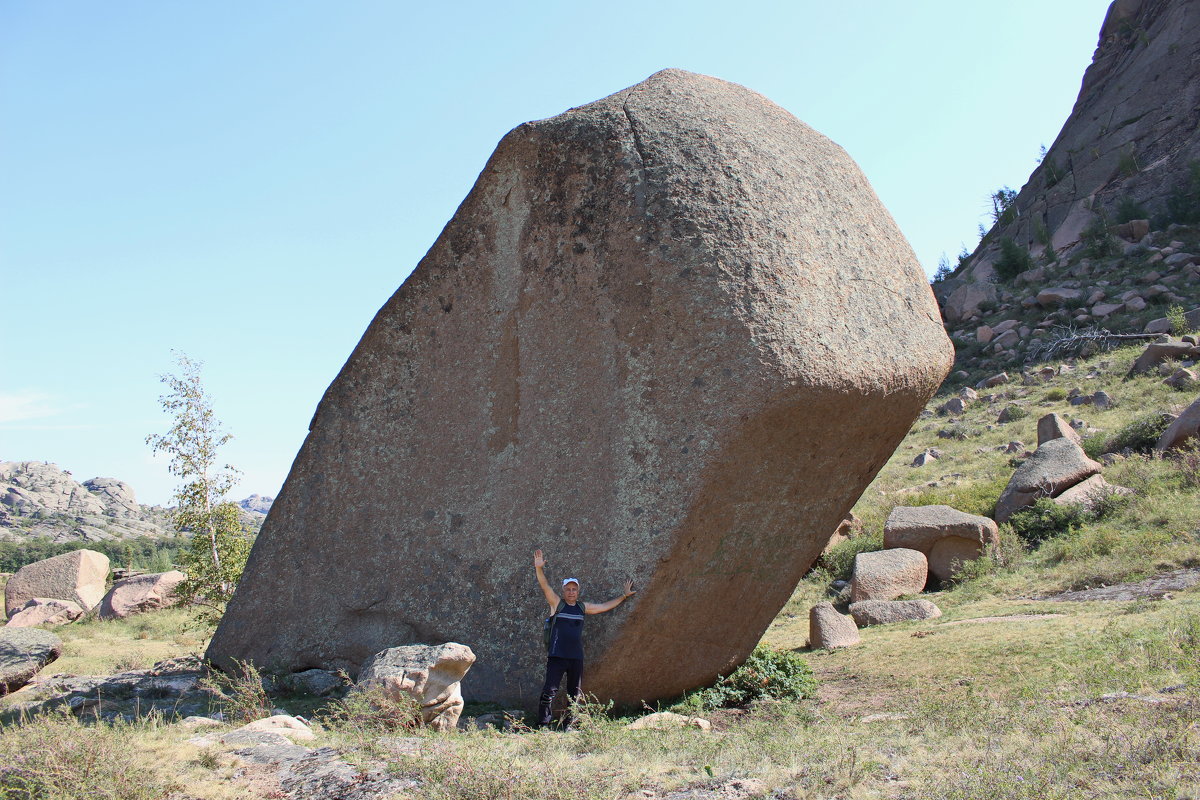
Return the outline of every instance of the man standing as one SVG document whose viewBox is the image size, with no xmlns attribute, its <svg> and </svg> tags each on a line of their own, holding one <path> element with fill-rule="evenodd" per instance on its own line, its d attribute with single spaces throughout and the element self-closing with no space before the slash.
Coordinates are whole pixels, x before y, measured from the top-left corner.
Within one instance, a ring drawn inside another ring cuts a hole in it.
<svg viewBox="0 0 1200 800">
<path fill-rule="evenodd" d="M 552 723 L 552 706 L 562 678 L 566 674 L 568 698 L 577 701 L 583 698 L 581 686 L 584 657 L 582 639 L 584 616 L 603 613 L 615 608 L 634 593 L 631 581 L 627 581 L 622 595 L 600 604 L 579 602 L 580 584 L 578 578 L 567 578 L 562 581 L 562 598 L 552 589 L 543 572 L 545 560 L 540 549 L 534 553 L 534 566 L 538 582 L 555 618 L 552 628 L 546 670 L 546 678 L 539 700 L 539 726 L 544 727 Z"/>
</svg>

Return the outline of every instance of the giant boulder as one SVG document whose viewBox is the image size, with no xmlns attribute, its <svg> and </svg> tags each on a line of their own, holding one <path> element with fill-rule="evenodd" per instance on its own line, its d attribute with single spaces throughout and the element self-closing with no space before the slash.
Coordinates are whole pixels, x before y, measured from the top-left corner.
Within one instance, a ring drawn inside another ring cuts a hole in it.
<svg viewBox="0 0 1200 800">
<path fill-rule="evenodd" d="M 6 616 L 11 617 L 31 600 L 38 597 L 73 601 L 87 611 L 99 604 L 104 595 L 109 568 L 109 558 L 100 552 L 83 549 L 74 551 L 26 565 L 17 571 L 5 586 L 5 602 Z"/>
<path fill-rule="evenodd" d="M 546 550 L 552 580 L 578 574 L 588 601 L 608 600 L 630 577 L 640 592 L 617 611 L 587 619 L 588 693 L 628 703 L 672 696 L 726 674 L 746 657 L 845 515 L 898 444 L 951 365 L 952 352 L 927 281 L 909 246 L 857 167 L 843 150 L 755 92 L 709 77 L 668 69 L 616 95 L 510 131 L 429 253 L 378 314 L 321 401 L 302 449 L 262 528 L 241 582 L 207 652 L 221 666 L 240 658 L 282 666 L 356 669 L 375 652 L 398 645 L 450 641 L 467 643 L 480 659 L 462 688 L 467 696 L 530 704 L 538 693 L 544 661 L 539 622 L 546 609 L 530 566 L 534 548 Z"/>
</svg>

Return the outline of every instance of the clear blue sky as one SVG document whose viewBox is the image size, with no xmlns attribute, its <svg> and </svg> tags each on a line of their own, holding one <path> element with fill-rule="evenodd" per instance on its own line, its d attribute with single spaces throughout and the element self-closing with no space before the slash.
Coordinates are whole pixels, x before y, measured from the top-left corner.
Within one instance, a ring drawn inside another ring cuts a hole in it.
<svg viewBox="0 0 1200 800">
<path fill-rule="evenodd" d="M 454 3 L 255 1 L 8 0 L 0 5 L 0 305 L 6 342 L 0 359 L 0 460 L 50 460 L 82 479 L 103 475 L 132 482 L 143 502 L 167 503 L 175 481 L 142 441 L 168 424 L 157 405 L 158 375 L 173 368 L 172 348 L 201 360 L 218 415 L 235 436 L 225 456 L 246 474 L 235 496 L 276 493 L 302 441 L 315 405 L 374 315 L 438 236 L 499 140 L 513 126 L 606 96 L 669 66 L 710 74 L 759 91 L 844 147 L 857 160 L 928 270 L 975 240 L 993 189 L 1026 181 L 1042 144 L 1050 145 L 1072 107 L 1108 4 L 1104 0 L 946 2 L 758 2 Z"/>
</svg>

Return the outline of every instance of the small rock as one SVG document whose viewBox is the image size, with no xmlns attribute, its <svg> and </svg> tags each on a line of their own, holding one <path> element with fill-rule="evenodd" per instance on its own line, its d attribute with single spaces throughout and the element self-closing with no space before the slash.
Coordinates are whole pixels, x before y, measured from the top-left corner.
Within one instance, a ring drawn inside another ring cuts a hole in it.
<svg viewBox="0 0 1200 800">
<path fill-rule="evenodd" d="M 704 731 L 711 731 L 711 724 L 708 720 L 698 717 L 692 717 L 669 712 L 656 712 L 640 718 L 626 726 L 631 730 L 663 730 L 683 728 L 694 728 Z"/>
<path fill-rule="evenodd" d="M 311 729 L 302 719 L 284 714 L 257 720 L 236 730 L 241 731 L 277 733 L 294 741 L 308 741 L 316 738 Z"/>
<path fill-rule="evenodd" d="M 810 611 L 810 625 L 809 644 L 812 649 L 831 649 L 852 646 L 860 643 L 861 639 L 852 617 L 839 613 L 830 602 L 824 602 L 813 607 Z"/>
<path fill-rule="evenodd" d="M 857 602 L 850 605 L 850 612 L 857 626 L 862 627 L 908 621 L 933 619 L 942 616 L 942 611 L 932 602 L 925 599 L 883 601 L 873 600 Z"/>
<path fill-rule="evenodd" d="M 853 577 L 851 583 L 851 602 L 866 600 L 892 600 L 903 595 L 916 594 L 922 591 L 928 579 L 928 559 L 922 551 L 906 548 L 892 548 L 880 551 L 860 553 L 855 557 Z"/>
</svg>

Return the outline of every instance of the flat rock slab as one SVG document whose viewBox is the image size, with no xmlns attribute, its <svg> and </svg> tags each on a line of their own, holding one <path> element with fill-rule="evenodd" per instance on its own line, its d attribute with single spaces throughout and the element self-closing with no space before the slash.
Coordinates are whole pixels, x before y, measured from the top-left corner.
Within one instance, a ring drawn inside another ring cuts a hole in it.
<svg viewBox="0 0 1200 800">
<path fill-rule="evenodd" d="M 607 601 L 631 578 L 639 592 L 619 609 L 586 621 L 587 692 L 628 703 L 671 697 L 728 673 L 748 655 L 854 503 L 901 440 L 950 367 L 953 353 L 924 273 L 894 222 L 844 150 L 744 86 L 670 69 L 623 92 L 510 131 L 429 253 L 378 314 L 321 401 L 287 481 L 271 510 L 207 655 L 225 667 L 238 658 L 290 668 L 345 668 L 352 676 L 373 653 L 399 645 L 454 641 L 468 645 L 479 658 L 463 686 L 464 695 L 517 705 L 533 704 L 545 669 L 540 621 L 546 612 L 530 563 L 534 548 L 546 551 L 551 581 L 578 575 L 586 602 Z"/>
<path fill-rule="evenodd" d="M 1200 584 L 1200 568 L 1191 568 L 1169 572 L 1141 581 L 1067 592 L 1044 598 L 1049 601 L 1073 602 L 1096 601 L 1108 601 L 1125 602 L 1143 599 L 1158 599 L 1169 593 L 1188 589 Z"/>
<path fill-rule="evenodd" d="M 0 628 L 0 695 L 7 694 L 20 688 L 30 681 L 45 665 L 54 661 L 62 654 L 62 640 L 51 632 L 35 628 Z"/>
<path fill-rule="evenodd" d="M 858 627 L 863 627 L 909 621 L 918 621 L 932 619 L 942 616 L 942 611 L 932 602 L 925 599 L 915 599 L 911 600 L 894 600 L 890 601 L 870 600 L 852 603 L 849 608 L 850 613 Z"/>
</svg>

